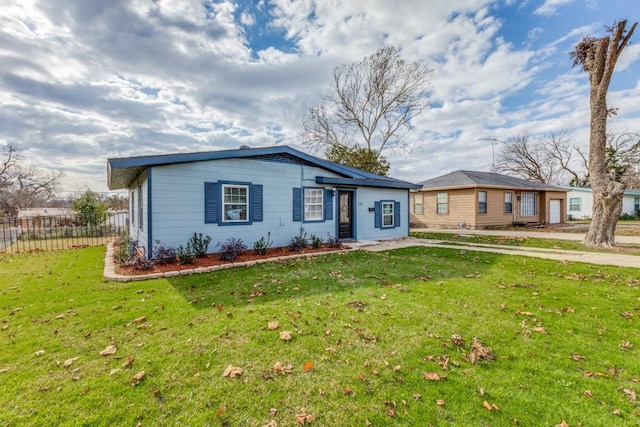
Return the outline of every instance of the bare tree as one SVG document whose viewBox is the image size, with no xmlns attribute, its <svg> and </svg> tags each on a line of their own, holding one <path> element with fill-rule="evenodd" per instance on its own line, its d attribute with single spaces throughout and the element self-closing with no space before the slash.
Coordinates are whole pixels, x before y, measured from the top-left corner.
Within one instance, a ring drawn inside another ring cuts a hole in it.
<svg viewBox="0 0 640 427">
<path fill-rule="evenodd" d="M 366 157 L 379 160 L 384 150 L 397 147 L 406 151 L 410 149 L 410 145 L 405 138 L 412 127 L 411 121 L 429 105 L 429 85 L 433 70 L 428 67 L 425 59 L 409 63 L 403 59 L 399 50 L 394 47 L 384 47 L 359 62 L 341 65 L 334 70 L 332 83 L 329 93 L 322 95 L 325 104 L 310 109 L 303 122 L 304 132 L 302 142 L 325 152 L 334 148 L 339 152 L 352 153 L 359 150 L 366 152 Z M 346 156 L 345 161 L 354 156 Z"/>
<path fill-rule="evenodd" d="M 504 141 L 493 138 L 493 142 L 500 144 L 497 156 L 492 167 L 492 171 L 514 176 L 533 181 L 550 184 L 565 184 L 571 181 L 575 185 L 584 185 L 587 179 L 579 166 L 575 164 L 574 158 L 576 153 L 580 154 L 579 149 L 571 145 L 571 140 L 564 130 L 535 138 L 531 138 L 529 134 L 525 133 Z"/>
<path fill-rule="evenodd" d="M 622 210 L 622 198 L 626 185 L 622 182 L 617 182 L 607 171 L 607 131 L 606 127 L 608 115 L 616 114 L 617 109 L 607 107 L 606 98 L 609 86 L 618 58 L 628 43 L 637 25 L 635 22 L 628 31 L 626 27 L 627 21 L 625 20 L 614 24 L 612 28 L 607 28 L 609 35 L 601 38 L 585 37 L 576 46 L 575 50 L 571 54 L 574 66 L 581 65 L 583 71 L 589 74 L 590 88 L 590 106 L 591 110 L 589 156 L 589 172 L 593 198 L 593 207 L 592 220 L 587 234 L 584 240 L 584 244 L 589 246 L 610 247 L 615 245 L 615 232 L 617 221 Z"/>
<path fill-rule="evenodd" d="M 44 171 L 32 165 L 25 164 L 17 146 L 11 143 L 6 143 L 0 155 L 0 210 L 10 214 L 16 214 L 18 207 L 33 207 L 37 204 L 42 204 L 53 198 L 62 175 L 61 171 Z"/>
</svg>

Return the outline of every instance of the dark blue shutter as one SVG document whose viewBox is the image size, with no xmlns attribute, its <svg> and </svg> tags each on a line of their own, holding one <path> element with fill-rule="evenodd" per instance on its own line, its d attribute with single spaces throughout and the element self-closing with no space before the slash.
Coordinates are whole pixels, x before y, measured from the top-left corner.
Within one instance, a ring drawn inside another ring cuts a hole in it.
<svg viewBox="0 0 640 427">
<path fill-rule="evenodd" d="M 399 227 L 401 224 L 400 206 L 400 202 L 396 202 L 398 201 L 394 202 L 394 228 L 397 227 Z"/>
<path fill-rule="evenodd" d="M 217 183 L 205 182 L 205 223 L 218 223 L 217 202 Z"/>
<path fill-rule="evenodd" d="M 263 185 L 251 185 L 251 205 L 250 209 L 251 213 L 251 218 L 253 222 L 263 222 Z"/>
<path fill-rule="evenodd" d="M 302 188 L 293 188 L 293 221 L 302 221 Z"/>
<path fill-rule="evenodd" d="M 381 202 L 377 201 L 374 203 L 375 209 L 374 220 L 375 228 L 382 228 L 382 215 Z"/>
<path fill-rule="evenodd" d="M 326 189 L 324 195 L 324 219 L 325 221 L 329 220 L 333 220 L 333 191 L 330 189 Z"/>
</svg>

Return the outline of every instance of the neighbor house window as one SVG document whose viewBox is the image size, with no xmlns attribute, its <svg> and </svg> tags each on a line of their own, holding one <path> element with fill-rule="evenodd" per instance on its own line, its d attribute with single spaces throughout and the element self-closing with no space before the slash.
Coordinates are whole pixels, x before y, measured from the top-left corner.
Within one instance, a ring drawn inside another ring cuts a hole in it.
<svg viewBox="0 0 640 427">
<path fill-rule="evenodd" d="M 138 201 L 139 223 L 139 227 L 142 231 L 143 227 L 143 218 L 144 220 L 143 213 L 143 194 L 142 185 L 140 185 L 138 189 Z"/>
<path fill-rule="evenodd" d="M 224 222 L 244 222 L 248 221 L 249 202 L 248 197 L 249 189 L 248 185 L 236 185 L 222 184 L 223 196 L 223 203 L 222 210 Z"/>
<path fill-rule="evenodd" d="M 394 202 L 382 202 L 382 227 L 394 227 Z"/>
<path fill-rule="evenodd" d="M 421 194 L 415 194 L 414 196 L 413 213 L 416 214 L 423 214 L 423 195 Z"/>
<path fill-rule="evenodd" d="M 521 216 L 535 216 L 538 214 L 537 199 L 537 193 L 531 192 L 523 192 L 521 195 Z"/>
<path fill-rule="evenodd" d="M 324 193 L 322 188 L 304 188 L 304 221 L 323 221 L 323 207 Z"/>
<path fill-rule="evenodd" d="M 634 197 L 634 210 L 636 214 L 636 215 L 640 215 L 640 197 Z"/>
<path fill-rule="evenodd" d="M 135 193 L 134 191 L 131 191 L 130 202 L 130 214 L 129 212 L 130 218 L 130 226 L 133 227 L 135 226 L 135 201 L 134 197 Z"/>
<path fill-rule="evenodd" d="M 569 201 L 569 210 L 572 211 L 581 211 L 581 198 L 579 197 L 575 197 L 577 198 L 570 198 Z"/>
<path fill-rule="evenodd" d="M 485 191 L 479 191 L 478 194 L 478 213 L 481 214 L 486 214 L 487 212 L 487 192 Z"/>
<path fill-rule="evenodd" d="M 447 214 L 448 212 L 448 193 L 437 193 L 436 200 L 437 198 L 437 213 L 440 214 Z"/>
<path fill-rule="evenodd" d="M 505 192 L 504 195 L 504 213 L 509 213 L 509 214 L 513 212 L 513 193 L 511 192 Z"/>
</svg>

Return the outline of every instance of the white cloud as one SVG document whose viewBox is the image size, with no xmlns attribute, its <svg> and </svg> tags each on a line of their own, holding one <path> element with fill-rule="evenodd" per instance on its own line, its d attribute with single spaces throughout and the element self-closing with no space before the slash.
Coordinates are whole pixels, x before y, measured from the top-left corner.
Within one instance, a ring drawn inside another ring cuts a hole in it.
<svg viewBox="0 0 640 427">
<path fill-rule="evenodd" d="M 534 11 L 534 14 L 541 15 L 551 15 L 555 14 L 558 8 L 562 6 L 573 2 L 575 0 L 545 0 L 543 4 Z"/>
</svg>

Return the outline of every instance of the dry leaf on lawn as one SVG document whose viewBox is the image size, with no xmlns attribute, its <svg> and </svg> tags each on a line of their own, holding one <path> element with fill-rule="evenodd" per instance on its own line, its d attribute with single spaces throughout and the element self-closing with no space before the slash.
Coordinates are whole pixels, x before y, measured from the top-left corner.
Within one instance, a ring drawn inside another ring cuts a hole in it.
<svg viewBox="0 0 640 427">
<path fill-rule="evenodd" d="M 292 338 L 291 332 L 289 331 L 283 331 L 279 333 L 279 338 L 284 341 L 290 341 Z"/>
<path fill-rule="evenodd" d="M 441 399 L 437 399 L 436 402 L 437 405 L 439 406 L 443 406 L 447 403 L 445 401 Z"/>
<path fill-rule="evenodd" d="M 134 361 L 134 358 L 129 356 L 129 357 L 126 358 L 122 365 L 122 367 L 127 367 L 131 365 Z"/>
<path fill-rule="evenodd" d="M 145 375 L 145 371 L 140 371 L 132 377 L 132 379 L 130 383 L 132 386 L 136 386 L 137 385 L 141 382 Z"/>
<path fill-rule="evenodd" d="M 278 321 L 271 321 L 273 322 L 268 322 L 268 329 L 270 330 L 274 330 L 278 328 L 280 326 Z"/>
<path fill-rule="evenodd" d="M 630 399 L 630 400 L 634 401 L 637 400 L 637 394 L 634 390 L 625 388 L 623 391 Z"/>
<path fill-rule="evenodd" d="M 303 369 L 303 371 L 308 371 L 312 369 L 313 367 L 313 363 L 312 361 L 308 361 L 304 364 Z"/>
<path fill-rule="evenodd" d="M 235 378 L 241 376 L 243 372 L 242 368 L 231 366 L 233 365 L 229 365 L 225 370 L 223 373 L 223 377 Z"/>
<path fill-rule="evenodd" d="M 442 375 L 435 372 L 423 372 L 422 374 L 425 379 L 431 381 L 439 381 L 442 379 L 446 379 L 446 375 Z"/>
<path fill-rule="evenodd" d="M 563 419 L 561 423 L 556 425 L 555 427 L 569 427 L 569 426 L 565 420 L 564 421 Z"/>
<path fill-rule="evenodd" d="M 146 316 L 142 316 L 140 317 L 139 317 L 133 320 L 134 323 L 140 323 L 146 320 Z"/>
<path fill-rule="evenodd" d="M 62 365 L 64 366 L 62 367 L 67 367 L 71 365 L 71 364 L 77 360 L 78 360 L 79 357 L 73 357 L 75 358 L 71 358 L 64 361 Z"/>
<path fill-rule="evenodd" d="M 295 419 L 297 424 L 301 424 L 302 425 L 310 423 L 315 420 L 316 416 L 315 414 L 307 414 L 306 409 L 305 407 L 301 408 L 301 413 L 295 415 Z"/>
<path fill-rule="evenodd" d="M 114 345 L 110 345 L 100 352 L 100 355 L 103 356 L 110 355 L 116 353 L 117 349 L 118 348 Z"/>
</svg>

